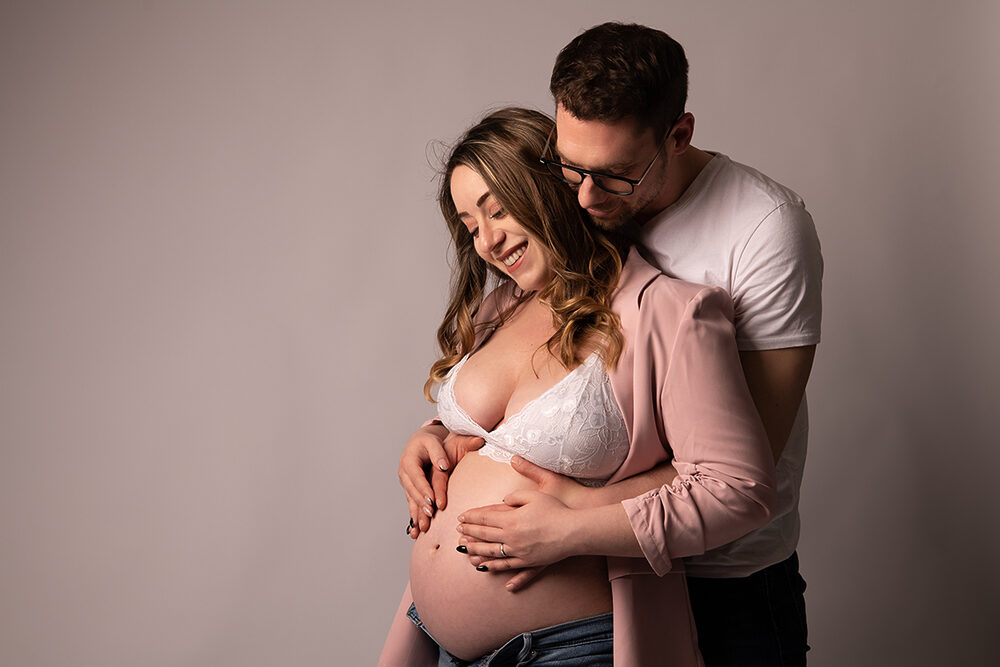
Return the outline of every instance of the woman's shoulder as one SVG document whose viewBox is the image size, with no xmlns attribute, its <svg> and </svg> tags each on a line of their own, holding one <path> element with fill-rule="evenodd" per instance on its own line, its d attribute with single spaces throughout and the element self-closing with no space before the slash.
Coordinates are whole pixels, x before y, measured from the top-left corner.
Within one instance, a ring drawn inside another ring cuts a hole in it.
<svg viewBox="0 0 1000 667">
<path fill-rule="evenodd" d="M 686 316 L 696 316 L 708 310 L 722 312 L 728 319 L 732 319 L 732 303 L 730 295 L 721 288 L 686 281 L 668 276 L 644 259 L 633 247 L 624 266 L 615 300 L 616 309 L 632 309 L 645 313 L 654 313 L 662 318 L 672 316 L 678 320 Z"/>
</svg>

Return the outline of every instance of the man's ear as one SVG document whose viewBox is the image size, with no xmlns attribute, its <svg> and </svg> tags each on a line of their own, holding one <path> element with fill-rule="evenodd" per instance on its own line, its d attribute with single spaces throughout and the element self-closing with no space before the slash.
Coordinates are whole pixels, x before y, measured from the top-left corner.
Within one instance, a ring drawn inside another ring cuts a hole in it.
<svg viewBox="0 0 1000 667">
<path fill-rule="evenodd" d="M 683 154 L 690 147 L 693 137 L 695 118 L 690 112 L 685 112 L 676 123 L 668 141 L 667 148 L 670 153 L 676 155 Z"/>
</svg>

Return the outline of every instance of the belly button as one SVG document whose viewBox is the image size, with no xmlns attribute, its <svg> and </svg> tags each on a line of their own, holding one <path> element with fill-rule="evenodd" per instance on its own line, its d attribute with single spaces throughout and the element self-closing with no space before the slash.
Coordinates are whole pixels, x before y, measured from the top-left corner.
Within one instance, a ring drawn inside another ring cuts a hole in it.
<svg viewBox="0 0 1000 667">
<path fill-rule="evenodd" d="M 437 550 L 439 549 L 441 545 L 440 544 L 436 544 L 434 547 L 435 550 Z"/>
</svg>

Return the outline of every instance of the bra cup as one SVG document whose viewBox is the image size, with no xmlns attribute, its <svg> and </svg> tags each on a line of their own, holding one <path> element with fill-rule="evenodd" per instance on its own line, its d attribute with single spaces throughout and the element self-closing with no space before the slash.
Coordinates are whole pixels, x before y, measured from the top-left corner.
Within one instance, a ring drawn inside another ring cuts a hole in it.
<svg viewBox="0 0 1000 667">
<path fill-rule="evenodd" d="M 629 446 L 627 430 L 613 393 L 607 371 L 596 351 L 579 366 L 489 433 L 471 418 L 455 400 L 454 389 L 455 378 L 469 356 L 462 359 L 439 386 L 437 393 L 439 419 L 452 432 L 484 437 L 485 443 L 478 453 L 500 462 L 509 462 L 513 455 L 518 455 L 544 468 L 573 477 L 586 484 L 597 485 L 610 477 L 627 457 Z"/>
</svg>

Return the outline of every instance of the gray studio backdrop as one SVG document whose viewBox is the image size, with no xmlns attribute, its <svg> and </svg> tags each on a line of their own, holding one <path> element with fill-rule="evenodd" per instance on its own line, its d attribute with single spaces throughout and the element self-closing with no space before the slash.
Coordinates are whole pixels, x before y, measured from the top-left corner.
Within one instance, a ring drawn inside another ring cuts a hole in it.
<svg viewBox="0 0 1000 667">
<path fill-rule="evenodd" d="M 584 28 L 607 19 L 635 20 L 665 29 L 687 46 L 697 145 L 754 165 L 802 193 L 817 223 L 826 260 L 824 334 L 808 392 L 813 416 L 800 552 L 808 593 L 812 665 L 985 665 L 1000 613 L 995 471 L 1000 467 L 993 408 L 998 396 L 998 176 L 1000 169 L 997 2 L 876 2 L 181 2 L 0 2 L 0 664 L 16 666 L 373 665 L 407 573 L 406 511 L 395 476 L 398 451 L 429 410 L 421 395 L 449 277 L 444 230 L 435 209 L 431 141 L 452 139 L 487 108 L 514 103 L 550 110 L 547 76 L 558 49 Z"/>
</svg>

